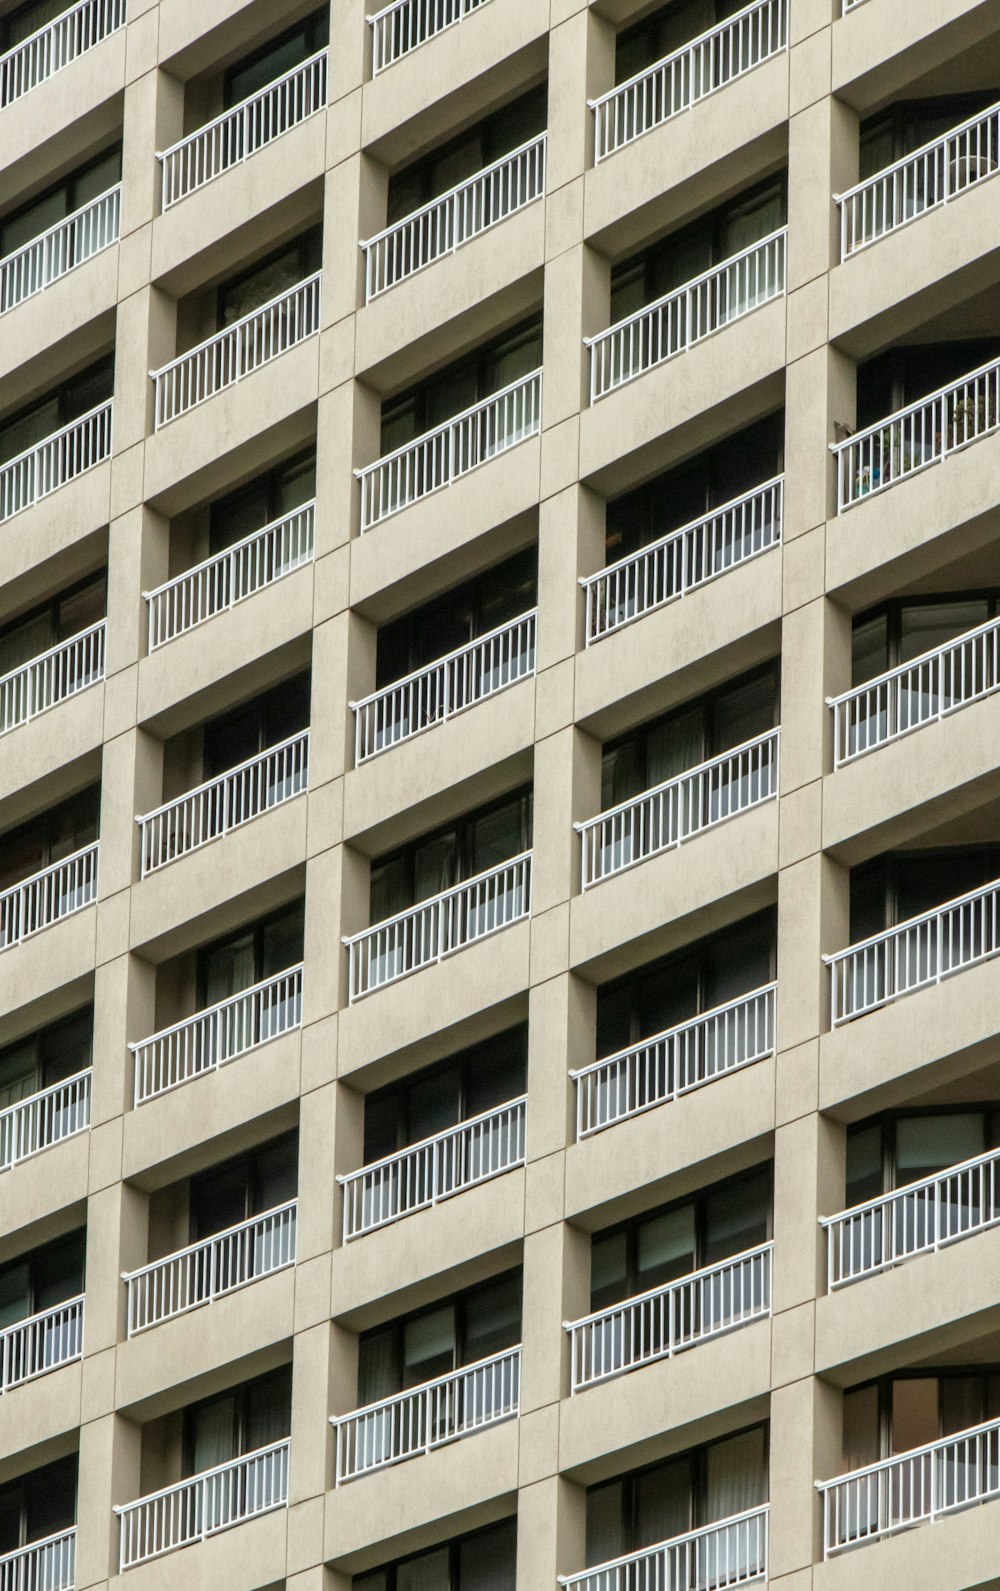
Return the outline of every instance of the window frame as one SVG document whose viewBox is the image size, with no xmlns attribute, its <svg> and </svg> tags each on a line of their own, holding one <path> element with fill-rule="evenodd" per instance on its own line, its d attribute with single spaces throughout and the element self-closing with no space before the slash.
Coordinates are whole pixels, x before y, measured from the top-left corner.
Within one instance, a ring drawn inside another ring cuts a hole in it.
<svg viewBox="0 0 1000 1591">
<path fill-rule="evenodd" d="M 195 1437 L 193 1426 L 194 1417 L 202 1410 L 227 1399 L 233 1398 L 233 1452 L 230 1459 L 223 1460 L 221 1464 L 234 1463 L 256 1450 L 246 1446 L 250 1417 L 250 1401 L 256 1389 L 270 1382 L 288 1381 L 288 1431 L 275 1441 L 287 1440 L 291 1429 L 292 1366 L 290 1360 L 269 1371 L 185 1405 L 182 1412 L 181 1456 L 182 1480 L 191 1480 L 204 1471 L 193 1470 Z"/>
<path fill-rule="evenodd" d="M 383 400 L 380 415 L 380 456 L 395 451 L 397 446 L 407 446 L 407 441 L 387 448 L 385 441 L 386 429 L 404 415 L 412 404 L 412 441 L 446 421 L 429 423 L 430 399 L 441 389 L 446 389 L 473 372 L 477 395 L 471 404 L 454 411 L 449 418 L 483 402 L 502 389 L 490 384 L 490 375 L 503 355 L 534 337 L 539 343 L 539 362 L 541 362 L 543 326 L 541 312 L 523 318 L 505 331 L 483 342 L 470 352 L 456 359 L 393 397 Z"/>
<path fill-rule="evenodd" d="M 469 870 L 472 866 L 472 838 L 474 826 L 480 821 L 508 806 L 520 805 L 521 845 L 510 855 L 517 856 L 531 848 L 533 837 L 533 783 L 521 783 L 501 796 L 459 815 L 452 821 L 420 834 L 405 844 L 373 858 L 371 862 L 369 893 L 369 913 L 372 918 L 376 870 L 386 870 L 402 861 L 407 867 L 406 887 L 409 902 L 390 913 L 390 917 L 419 906 L 422 902 L 414 898 L 416 887 L 416 856 L 420 849 L 452 834 L 456 835 L 455 853 L 457 877 L 455 887 L 479 875 Z M 433 895 L 421 899 L 434 899 Z"/>
<path fill-rule="evenodd" d="M 246 936 L 253 935 L 254 965 L 254 986 L 263 980 L 264 937 L 270 927 L 286 918 L 290 919 L 297 909 L 304 931 L 304 896 L 297 896 L 293 901 L 225 935 L 197 947 L 196 954 L 196 984 L 199 1010 L 205 1009 L 207 994 L 207 958 Z"/>
<path fill-rule="evenodd" d="M 223 71 L 221 87 L 222 114 L 232 110 L 246 99 L 266 90 L 267 85 L 239 98 L 231 98 L 231 88 L 236 77 L 276 53 L 282 47 L 302 34 L 304 47 L 302 60 L 306 60 L 329 44 L 329 7 L 325 4 L 277 34 L 251 52 L 235 61 Z"/>
<path fill-rule="evenodd" d="M 475 1591 L 474 1587 L 463 1587 L 460 1573 L 461 1549 L 469 1540 L 496 1532 L 514 1522 L 514 1562 L 510 1567 L 516 1575 L 517 1514 L 514 1513 L 456 1536 L 385 1563 L 354 1577 L 352 1581 L 352 1591 L 362 1591 L 371 1581 L 373 1589 L 378 1576 L 385 1576 L 379 1591 L 397 1591 L 398 1570 L 432 1554 L 440 1553 L 446 1547 L 449 1551 L 449 1564 L 448 1569 L 449 1591 Z"/>
<path fill-rule="evenodd" d="M 470 1299 L 501 1284 L 509 1284 L 517 1277 L 523 1328 L 523 1265 L 519 1264 L 508 1268 L 459 1291 L 443 1296 L 359 1333 L 358 1395 L 360 1399 L 361 1373 L 361 1359 L 366 1341 L 391 1334 L 392 1354 L 392 1374 L 395 1390 L 385 1395 L 390 1398 L 404 1394 L 403 1379 L 405 1368 L 405 1336 L 407 1327 L 421 1319 L 435 1314 L 448 1305 L 453 1306 L 455 1323 L 451 1369 L 438 1374 L 451 1374 L 474 1362 L 465 1357 L 468 1344 L 468 1305 Z"/>
</svg>

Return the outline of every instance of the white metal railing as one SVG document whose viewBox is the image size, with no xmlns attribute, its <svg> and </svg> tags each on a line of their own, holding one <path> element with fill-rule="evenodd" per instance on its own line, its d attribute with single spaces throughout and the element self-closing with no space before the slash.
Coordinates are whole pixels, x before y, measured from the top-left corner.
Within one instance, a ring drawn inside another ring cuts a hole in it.
<svg viewBox="0 0 1000 1591">
<path fill-rule="evenodd" d="M 581 1069 L 569 1072 L 577 1087 L 577 1140 L 584 1138 L 767 1057 L 773 1053 L 776 984 L 772 983 Z"/>
<path fill-rule="evenodd" d="M 87 1069 L 0 1110 L 0 1171 L 10 1170 L 22 1161 L 71 1137 L 88 1129 L 90 1125 L 92 1069 Z"/>
<path fill-rule="evenodd" d="M 590 1386 L 690 1348 L 702 1342 L 770 1315 L 772 1244 L 767 1243 L 573 1322 L 563 1323 L 571 1339 L 571 1390 L 574 1394 Z"/>
<path fill-rule="evenodd" d="M 501 1105 L 337 1179 L 343 1188 L 343 1237 L 344 1243 L 437 1203 L 523 1164 L 525 1152 L 526 1095 Z"/>
<path fill-rule="evenodd" d="M 199 1474 L 127 1505 L 114 1507 L 120 1521 L 120 1568 L 121 1572 L 287 1504 L 290 1442 L 286 1439 Z"/>
<path fill-rule="evenodd" d="M 81 1295 L 20 1321 L 0 1332 L 0 1391 L 5 1393 L 26 1382 L 80 1358 L 82 1353 L 84 1296 Z"/>
<path fill-rule="evenodd" d="M 1000 879 L 823 959 L 832 972 L 832 1024 L 838 1025 L 926 987 L 1000 953 Z"/>
<path fill-rule="evenodd" d="M 72 270 L 119 240 L 121 184 L 119 184 L 38 235 L 22 247 L 0 260 L 0 313 L 4 313 L 53 284 Z"/>
<path fill-rule="evenodd" d="M 583 339 L 590 352 L 590 404 L 660 364 L 684 352 L 711 335 L 785 293 L 786 228 L 782 228 L 593 337 Z"/>
<path fill-rule="evenodd" d="M 307 788 L 310 735 L 308 729 L 272 747 L 232 769 L 136 820 L 140 830 L 140 872 L 142 878 L 303 793 Z"/>
<path fill-rule="evenodd" d="M 857 8 L 860 4 L 864 3 L 864 0 L 842 0 L 842 10 L 845 15 L 849 12 Z"/>
<path fill-rule="evenodd" d="M 257 984 L 129 1047 L 135 1059 L 134 1101 L 137 1106 L 221 1066 L 301 1025 L 302 971 L 301 964 Z"/>
<path fill-rule="evenodd" d="M 46 80 L 124 25 L 126 20 L 126 0 L 80 0 L 75 4 L 0 57 L 0 107 L 8 105 Z"/>
<path fill-rule="evenodd" d="M 778 796 L 780 729 L 775 728 L 592 818 L 574 825 L 582 840 L 582 887 L 584 891 L 749 809 Z"/>
<path fill-rule="evenodd" d="M 778 476 L 710 513 L 670 533 L 579 581 L 586 594 L 586 645 L 709 582 L 781 542 L 783 514 L 783 476 Z"/>
<path fill-rule="evenodd" d="M 351 1002 L 436 962 L 530 915 L 531 852 L 527 852 L 465 881 L 343 941 L 349 952 L 349 997 Z"/>
<path fill-rule="evenodd" d="M 719 1591 L 766 1582 L 768 1570 L 768 1504 L 674 1537 L 667 1541 L 570 1576 L 557 1576 L 559 1585 L 574 1591 L 686 1591 L 693 1586 L 700 1591 Z"/>
<path fill-rule="evenodd" d="M 0 1557 L 0 1591 L 72 1591 L 75 1584 L 76 1526 L 68 1530 L 15 1550 Z"/>
<path fill-rule="evenodd" d="M 595 164 L 642 135 L 730 83 L 787 47 L 787 0 L 752 0 L 751 4 L 588 104 L 595 113 Z"/>
<path fill-rule="evenodd" d="M 545 180 L 546 136 L 544 132 L 496 161 L 360 245 L 365 255 L 366 303 L 445 255 L 451 253 L 543 195 Z"/>
<path fill-rule="evenodd" d="M 994 432 L 1000 424 L 1000 358 L 840 442 L 829 445 L 836 459 L 839 514 L 867 497 L 888 488 Z"/>
<path fill-rule="evenodd" d="M 463 20 L 481 6 L 486 0 L 392 0 L 389 4 L 367 18 L 373 30 L 373 77 L 395 62 L 445 29 Z"/>
<path fill-rule="evenodd" d="M 349 703 L 356 721 L 355 760 L 357 765 L 440 723 L 535 673 L 537 609 L 531 611 L 357 702 Z"/>
<path fill-rule="evenodd" d="M 448 485 L 482 464 L 540 431 L 542 373 L 539 369 L 366 467 L 354 471 L 361 484 L 361 533 L 424 497 Z"/>
<path fill-rule="evenodd" d="M 292 1200 L 130 1273 L 122 1274 L 127 1288 L 129 1337 L 184 1313 L 210 1303 L 265 1276 L 294 1265 L 296 1257 L 297 1201 Z"/>
<path fill-rule="evenodd" d="M 967 1507 L 1000 1497 L 1000 1420 L 994 1420 L 817 1485 L 823 1501 L 825 1558 Z"/>
<path fill-rule="evenodd" d="M 109 400 L 0 466 L 0 523 L 26 509 L 86 471 L 109 458 L 111 452 L 113 400 Z"/>
<path fill-rule="evenodd" d="M 320 319 L 321 270 L 241 318 L 160 369 L 149 373 L 155 388 L 155 430 L 162 427 L 231 386 L 318 332 Z"/>
<path fill-rule="evenodd" d="M 156 152 L 161 165 L 161 208 L 165 210 L 236 165 L 244 162 L 258 151 L 325 107 L 327 88 L 327 51 L 323 49 L 163 152 Z"/>
<path fill-rule="evenodd" d="M 520 1363 L 521 1345 L 456 1370 L 413 1389 L 369 1405 L 347 1415 L 331 1418 L 336 1440 L 336 1485 L 437 1448 L 519 1414 Z"/>
<path fill-rule="evenodd" d="M 105 666 L 106 620 L 101 620 L 85 630 L 40 654 L 29 662 L 0 677 L 0 735 L 20 726 L 104 678 Z"/>
<path fill-rule="evenodd" d="M 990 1228 L 1000 1220 L 1000 1150 L 993 1150 L 819 1221 L 828 1236 L 828 1289 L 832 1291 L 925 1253 L 929 1253 Z"/>
<path fill-rule="evenodd" d="M 1000 102 L 968 120 L 834 198 L 840 210 L 842 261 L 920 216 L 943 205 L 1000 171 Z"/>
<path fill-rule="evenodd" d="M 42 870 L 0 894 L 0 950 L 6 949 L 51 926 L 62 919 L 94 903 L 97 895 L 98 845 L 97 841 Z"/>
</svg>

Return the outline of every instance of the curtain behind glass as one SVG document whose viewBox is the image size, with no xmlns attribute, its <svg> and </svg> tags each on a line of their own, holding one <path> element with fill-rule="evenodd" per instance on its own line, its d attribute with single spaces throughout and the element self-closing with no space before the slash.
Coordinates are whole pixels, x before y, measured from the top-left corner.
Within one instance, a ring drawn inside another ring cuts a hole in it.
<svg viewBox="0 0 1000 1591">
<path fill-rule="evenodd" d="M 290 1432 L 291 1392 L 291 1367 L 288 1366 L 251 1384 L 247 1389 L 246 1423 L 242 1441 L 242 1452 L 252 1452 L 287 1438 Z"/>
<path fill-rule="evenodd" d="M 458 1546 L 458 1591 L 515 1591 L 517 1523 L 514 1517 L 465 1539 Z"/>
<path fill-rule="evenodd" d="M 249 933 L 236 940 L 212 950 L 205 956 L 205 1006 L 212 1006 L 252 986 L 255 981 L 255 960 L 253 934 Z"/>
<path fill-rule="evenodd" d="M 767 1501 L 768 1487 L 764 1428 L 756 1428 L 713 1445 L 707 1451 L 707 1478 L 705 1498 L 705 1522 L 710 1523 L 751 1509 Z"/>
<path fill-rule="evenodd" d="M 396 1571 L 396 1591 L 450 1591 L 450 1551 L 447 1546 L 398 1563 Z"/>
<path fill-rule="evenodd" d="M 390 1328 L 362 1338 L 359 1347 L 358 1405 L 363 1407 L 389 1397 L 399 1390 L 399 1379 L 396 1367 L 395 1332 Z"/>
<path fill-rule="evenodd" d="M 189 1413 L 189 1464 L 185 1477 L 198 1474 L 227 1462 L 236 1454 L 235 1429 L 235 1396 L 228 1394 Z"/>
</svg>

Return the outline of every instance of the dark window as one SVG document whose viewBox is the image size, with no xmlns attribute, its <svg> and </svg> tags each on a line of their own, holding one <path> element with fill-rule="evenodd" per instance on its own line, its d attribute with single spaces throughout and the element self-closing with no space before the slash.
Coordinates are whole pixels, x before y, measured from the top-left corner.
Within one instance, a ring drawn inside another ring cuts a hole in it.
<svg viewBox="0 0 1000 1591">
<path fill-rule="evenodd" d="M 322 228 L 314 227 L 221 285 L 217 294 L 217 326 L 220 330 L 254 311 L 292 288 L 319 269 L 322 250 Z"/>
<path fill-rule="evenodd" d="M 291 1396 L 291 1366 L 288 1365 L 184 1409 L 183 1451 L 184 1479 L 287 1438 L 290 1433 Z"/>
<path fill-rule="evenodd" d="M 0 676 L 19 668 L 51 648 L 90 627 L 106 615 L 106 570 L 92 576 L 23 614 L 0 628 Z"/>
<path fill-rule="evenodd" d="M 376 682 L 378 689 L 515 619 L 535 606 L 537 583 L 537 552 L 532 547 L 471 579 L 435 600 L 382 627 L 378 632 Z"/>
<path fill-rule="evenodd" d="M 857 1469 L 957 1433 L 984 1422 L 1000 1418 L 1000 1370 L 995 1366 L 889 1375 L 843 1393 L 843 1443 L 845 1470 Z"/>
<path fill-rule="evenodd" d="M 325 47 L 329 40 L 329 10 L 323 7 L 229 68 L 224 77 L 223 94 L 223 109 L 228 109 L 253 95 Z"/>
<path fill-rule="evenodd" d="M 617 34 L 615 84 L 624 83 L 649 66 L 669 55 L 745 7 L 746 0 L 681 0 L 665 7 Z"/>
<path fill-rule="evenodd" d="M 109 356 L 91 365 L 42 398 L 32 402 L 0 422 L 0 464 L 11 460 L 111 398 L 113 392 L 114 370 L 114 356 Z"/>
<path fill-rule="evenodd" d="M 0 1330 L 36 1314 L 51 1309 L 83 1292 L 86 1237 L 85 1229 L 81 1228 L 0 1266 Z"/>
<path fill-rule="evenodd" d="M 74 1453 L 0 1486 L 0 1556 L 66 1530 L 74 1525 L 76 1518 L 78 1455 Z"/>
<path fill-rule="evenodd" d="M 301 901 L 276 914 L 202 948 L 198 951 L 198 985 L 201 1008 L 210 1006 L 300 963 L 303 957 L 303 906 Z"/>
<path fill-rule="evenodd" d="M 874 424 L 925 396 L 958 381 L 967 374 L 1000 355 L 1000 340 L 993 338 L 949 343 L 926 344 L 890 349 L 860 366 L 857 375 L 857 427 L 861 429 Z"/>
<path fill-rule="evenodd" d="M 947 132 L 996 102 L 998 95 L 996 89 L 984 92 L 914 101 L 902 101 L 862 121 L 859 130 L 860 176 L 862 180 L 872 176 Z M 977 154 L 996 161 L 995 125 L 983 134 L 991 143 L 976 144 Z"/>
<path fill-rule="evenodd" d="M 121 180 L 121 147 L 119 143 L 76 170 L 24 205 L 6 215 L 0 224 L 0 258 L 6 258 L 67 217 L 106 193 Z M 62 255 L 67 265 L 72 263 L 72 258 Z"/>
<path fill-rule="evenodd" d="M 482 807 L 372 863 L 370 878 L 370 922 L 374 925 L 454 885 L 495 867 L 531 848 L 532 827 L 532 792 L 528 786 Z"/>
<path fill-rule="evenodd" d="M 192 1178 L 190 1189 L 190 1242 L 197 1242 L 286 1203 L 297 1195 L 298 1133 L 292 1131 L 244 1155 L 237 1157 Z"/>
<path fill-rule="evenodd" d="M 944 1110 L 924 1110 L 889 1114 L 876 1120 L 854 1124 L 847 1131 L 846 1206 L 851 1207 L 939 1173 L 1000 1145 L 1000 1110 L 989 1106 L 962 1105 Z"/>
<path fill-rule="evenodd" d="M 520 1341 L 522 1275 L 519 1268 L 360 1336 L 359 1347 L 358 1407 L 385 1399 L 515 1346 Z"/>
<path fill-rule="evenodd" d="M 238 765 L 307 728 L 309 720 L 310 674 L 303 673 L 206 723 L 203 734 L 203 777 L 208 780 Z"/>
<path fill-rule="evenodd" d="M 392 225 L 543 132 L 546 126 L 547 90 L 544 84 L 504 107 L 473 127 L 392 176 L 388 188 L 387 224 Z"/>
<path fill-rule="evenodd" d="M 211 504 L 210 511 L 209 552 L 213 556 L 314 499 L 316 486 L 315 449 L 310 449 L 280 464 Z"/>
<path fill-rule="evenodd" d="M 370 1163 L 519 1097 L 525 1091 L 527 1060 L 527 1024 L 523 1024 L 483 1042 L 405 1080 L 368 1096 L 365 1102 L 364 1162 Z"/>
<path fill-rule="evenodd" d="M 0 1052 L 0 1110 L 7 1107 L 90 1067 L 92 1056 L 93 1008 L 86 1008 L 4 1047 Z"/>
<path fill-rule="evenodd" d="M 17 7 L 0 20 L 0 47 L 6 51 L 23 42 L 33 34 L 72 8 L 73 0 L 28 0 L 27 4 Z"/>
<path fill-rule="evenodd" d="M 994 880 L 1000 875 L 1000 846 L 989 845 L 886 854 L 852 870 L 850 881 L 850 939 L 855 943 L 907 921 Z"/>
<path fill-rule="evenodd" d="M 99 832 L 100 786 L 94 785 L 3 835 L 0 839 L 0 889 L 26 879 L 46 867 L 69 856 L 96 840 Z"/>
<path fill-rule="evenodd" d="M 995 590 L 898 600 L 855 617 L 852 632 L 852 684 L 857 686 L 898 665 L 908 663 L 927 652 L 942 646 L 1000 613 L 1000 596 Z"/>
<path fill-rule="evenodd" d="M 542 364 L 542 325 L 540 317 L 534 317 L 444 369 L 418 386 L 383 404 L 381 414 L 381 452 L 383 456 L 535 371 Z"/>
<path fill-rule="evenodd" d="M 515 1591 L 517 1521 L 511 1517 L 433 1548 L 403 1558 L 353 1579 L 353 1591 Z"/>
</svg>

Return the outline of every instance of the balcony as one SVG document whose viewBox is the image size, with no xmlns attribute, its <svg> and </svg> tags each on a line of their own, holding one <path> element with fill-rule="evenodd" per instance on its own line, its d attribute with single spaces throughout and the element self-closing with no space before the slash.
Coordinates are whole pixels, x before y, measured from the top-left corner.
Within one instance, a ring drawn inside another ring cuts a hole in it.
<svg viewBox="0 0 1000 1591">
<path fill-rule="evenodd" d="M 355 758 L 356 766 L 408 739 L 451 718 L 535 673 L 537 609 L 531 611 L 359 701 L 350 703 L 356 721 Z"/>
<path fill-rule="evenodd" d="M 70 915 L 94 903 L 97 895 L 98 842 L 94 842 L 68 857 L 48 867 L 0 894 L 0 951 L 19 943 Z"/>
<path fill-rule="evenodd" d="M 234 166 L 243 163 L 259 151 L 326 106 L 328 53 L 324 48 L 259 91 L 157 156 L 161 164 L 161 206 L 163 213 Z"/>
<path fill-rule="evenodd" d="M 343 1242 L 347 1242 L 442 1201 L 524 1164 L 527 1097 L 523 1096 L 500 1107 L 464 1121 L 453 1127 L 337 1179 L 344 1191 Z"/>
<path fill-rule="evenodd" d="M 132 1337 L 152 1327 L 213 1302 L 261 1278 L 296 1264 L 297 1200 L 292 1201 L 255 1217 L 133 1272 L 123 1274 L 128 1296 L 128 1337 Z"/>
<path fill-rule="evenodd" d="M 542 134 L 506 155 L 390 227 L 360 245 L 365 255 L 365 303 L 369 301 L 495 226 L 544 195 L 547 134 Z"/>
<path fill-rule="evenodd" d="M 584 891 L 749 809 L 778 796 L 780 728 L 766 734 L 715 757 L 592 819 L 574 826 L 582 837 L 582 886 Z"/>
<path fill-rule="evenodd" d="M 128 1045 L 135 1061 L 134 1102 L 136 1107 L 217 1068 L 301 1026 L 302 970 L 301 964 L 259 983 L 139 1043 Z"/>
<path fill-rule="evenodd" d="M 664 536 L 579 582 L 585 593 L 586 609 L 585 641 L 587 646 L 620 628 L 706 584 L 761 553 L 781 544 L 784 477 L 779 476 L 706 516 Z"/>
<path fill-rule="evenodd" d="M 531 854 L 530 850 L 431 898 L 343 941 L 349 952 L 349 1003 L 445 958 L 529 916 L 530 909 Z"/>
<path fill-rule="evenodd" d="M 286 1439 L 202 1473 L 127 1505 L 114 1507 L 120 1522 L 120 1572 L 194 1543 L 287 1504 L 290 1442 Z"/>
<path fill-rule="evenodd" d="M 486 0 L 392 0 L 389 4 L 367 19 L 373 30 L 373 77 L 447 28 L 462 21 L 481 6 Z"/>
<path fill-rule="evenodd" d="M 651 1591 L 686 1591 L 691 1586 L 703 1591 L 727 1591 L 731 1588 L 764 1583 L 767 1579 L 769 1509 L 766 1505 L 678 1536 L 660 1544 L 598 1566 L 573 1576 L 557 1576 L 559 1585 L 571 1591 Z"/>
<path fill-rule="evenodd" d="M 787 228 L 782 228 L 594 337 L 583 339 L 590 352 L 590 400 L 591 404 L 666 361 L 686 351 L 709 336 L 785 293 L 785 252 Z"/>
<path fill-rule="evenodd" d="M 993 1420 L 830 1481 L 816 1483 L 823 1500 L 824 1558 L 934 1520 L 956 1511 L 1000 1497 L 1000 1420 Z"/>
<path fill-rule="evenodd" d="M 0 1393 L 6 1393 L 25 1383 L 82 1357 L 84 1296 L 79 1296 L 19 1322 L 0 1333 Z M 0 1568 L 0 1586 L 7 1586 Z"/>
<path fill-rule="evenodd" d="M 600 97 L 587 103 L 595 114 L 595 164 L 732 82 L 787 47 L 787 9 L 785 0 L 753 0 L 752 4 Z"/>
<path fill-rule="evenodd" d="M 0 1557 L 0 1585 L 7 1591 L 54 1591 L 74 1591 L 75 1574 L 76 1526 L 69 1530 L 31 1544 Z"/>
<path fill-rule="evenodd" d="M 521 1347 L 516 1347 L 344 1416 L 330 1418 L 336 1438 L 336 1486 L 404 1460 L 409 1459 L 518 1415 Z"/>
<path fill-rule="evenodd" d="M 318 332 L 320 323 L 321 270 L 240 319 L 157 371 L 150 372 L 155 392 L 154 428 L 158 430 L 239 381 Z"/>
<path fill-rule="evenodd" d="M 776 984 L 771 984 L 663 1032 L 637 1045 L 569 1074 L 577 1086 L 577 1141 L 671 1100 L 773 1054 Z"/>
<path fill-rule="evenodd" d="M 106 619 L 41 654 L 30 662 L 0 677 L 0 734 L 6 733 L 30 721 L 44 712 L 104 679 L 105 667 Z"/>
<path fill-rule="evenodd" d="M 361 533 L 428 495 L 450 485 L 480 465 L 540 432 L 542 373 L 540 368 L 365 468 L 354 471 L 361 484 Z"/>
<path fill-rule="evenodd" d="M 0 315 L 47 288 L 67 274 L 119 240 L 121 188 L 120 184 L 40 234 L 15 252 L 0 260 Z"/>
<path fill-rule="evenodd" d="M 771 1315 L 771 1268 L 773 1244 L 768 1243 L 564 1326 L 571 1339 L 571 1394 L 576 1392 L 667 1357 Z"/>
<path fill-rule="evenodd" d="M 90 1125 L 92 1068 L 81 1072 L 0 1111 L 0 1172 L 10 1169 L 32 1156 L 88 1129 Z"/>
<path fill-rule="evenodd" d="M 111 456 L 113 400 L 109 400 L 0 466 L 0 522 L 6 521 Z"/>
<path fill-rule="evenodd" d="M 41 84 L 124 25 L 126 20 L 126 0 L 79 0 L 76 4 L 0 57 L 0 108 L 10 104 Z"/>
</svg>

